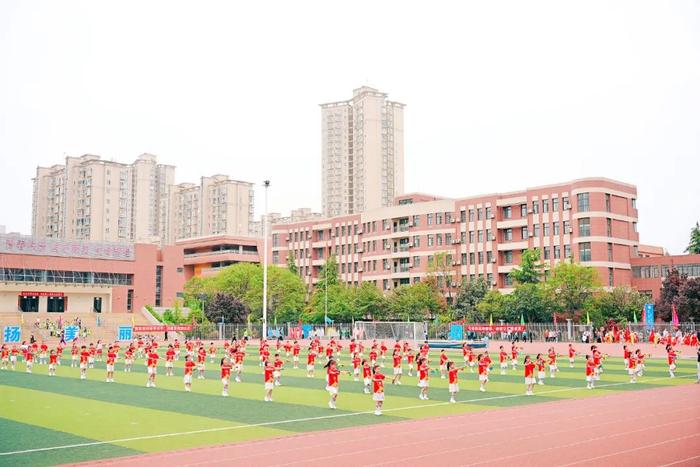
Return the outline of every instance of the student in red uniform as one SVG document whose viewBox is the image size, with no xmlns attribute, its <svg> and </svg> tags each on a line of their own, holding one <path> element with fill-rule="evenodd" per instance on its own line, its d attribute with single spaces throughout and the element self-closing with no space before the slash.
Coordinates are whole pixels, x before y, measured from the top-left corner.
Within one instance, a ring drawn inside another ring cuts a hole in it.
<svg viewBox="0 0 700 467">
<path fill-rule="evenodd" d="M 637 360 L 636 355 L 630 352 L 630 354 L 628 360 L 628 374 L 630 377 L 630 383 L 636 383 L 637 373 L 638 369 L 637 368 Z"/>
<path fill-rule="evenodd" d="M 440 353 L 439 362 L 439 367 L 441 378 L 442 379 L 446 379 L 447 375 L 447 366 L 448 358 L 446 352 L 445 354 L 445 349 L 442 349 Z"/>
<path fill-rule="evenodd" d="M 417 362 L 419 382 L 418 380 L 418 386 L 420 389 L 419 395 L 419 399 L 424 400 L 429 400 L 428 394 L 429 386 L 429 368 L 427 359 L 421 357 Z"/>
<path fill-rule="evenodd" d="M 332 359 L 323 367 L 327 369 L 327 384 L 326 389 L 330 395 L 330 399 L 328 404 L 331 409 L 336 409 L 336 403 L 339 391 L 339 376 L 341 372 L 337 366 L 336 361 Z"/>
<path fill-rule="evenodd" d="M 56 351 L 52 349 L 50 352 L 49 357 L 48 372 L 48 376 L 56 376 L 57 355 Z"/>
<path fill-rule="evenodd" d="M 165 354 L 165 360 L 166 376 L 173 376 L 173 371 L 175 355 L 175 351 L 173 345 L 169 345 L 167 350 Z"/>
<path fill-rule="evenodd" d="M 361 365 L 362 361 L 360 357 L 359 358 L 359 354 L 356 353 L 352 355 L 352 360 L 351 360 L 353 368 L 353 380 L 355 381 L 359 381 L 359 378 L 361 370 Z"/>
<path fill-rule="evenodd" d="M 227 397 L 228 395 L 229 383 L 230 385 L 231 371 L 233 366 L 229 358 L 225 356 L 221 359 L 220 363 L 221 373 L 221 379 L 223 387 L 222 392 L 222 396 Z"/>
<path fill-rule="evenodd" d="M 309 349 L 307 357 L 307 377 L 311 377 L 310 378 L 314 377 L 315 371 L 315 363 L 316 353 L 313 346 L 309 348 Z"/>
<path fill-rule="evenodd" d="M 375 410 L 374 414 L 378 416 L 382 415 L 382 406 L 385 399 L 384 388 L 384 383 L 385 375 L 382 374 L 380 367 L 375 365 L 373 369 L 373 374 L 372 378 L 373 384 L 373 399 L 375 402 Z"/>
<path fill-rule="evenodd" d="M 276 353 L 274 363 L 273 361 L 274 370 L 273 374 L 275 386 L 281 386 L 281 373 L 284 362 L 281 358 L 279 353 Z"/>
<path fill-rule="evenodd" d="M 216 347 L 212 341 L 208 350 L 210 361 L 210 363 L 214 363 L 216 356 L 217 351 Z"/>
<path fill-rule="evenodd" d="M 447 365 L 448 379 L 448 388 L 450 395 L 449 403 L 456 403 L 455 395 L 459 392 L 458 377 L 458 372 L 463 370 L 467 367 L 462 367 L 460 368 L 456 367 L 452 361 L 448 361 Z"/>
<path fill-rule="evenodd" d="M 268 361 L 264 361 L 263 374 L 264 374 L 265 402 L 273 402 L 272 394 L 274 387 L 274 366 Z"/>
<path fill-rule="evenodd" d="M 372 377 L 372 368 L 369 363 L 366 359 L 362 359 L 361 363 L 363 382 L 364 387 L 363 392 L 368 395 L 371 391 L 370 389 Z"/>
<path fill-rule="evenodd" d="M 636 349 L 635 354 L 637 361 L 637 375 L 641 377 L 643 374 L 645 367 L 644 359 L 645 361 L 645 359 L 648 355 L 642 353 L 640 349 Z"/>
<path fill-rule="evenodd" d="M 34 360 L 34 350 L 32 347 L 28 347 L 26 351 L 25 356 L 26 372 L 28 373 L 32 373 L 32 371 Z"/>
<path fill-rule="evenodd" d="M 47 344 L 43 341 L 42 342 L 39 349 L 39 364 L 46 364 L 47 360 L 47 356 L 48 348 Z"/>
<path fill-rule="evenodd" d="M 376 346 L 373 346 L 371 349 L 369 354 L 370 364 L 372 367 L 377 364 L 377 360 L 378 354 Z"/>
<path fill-rule="evenodd" d="M 148 376 L 147 383 L 146 387 L 150 387 L 155 388 L 156 386 L 157 364 L 159 356 L 155 349 L 151 349 L 147 355 L 147 368 Z"/>
<path fill-rule="evenodd" d="M 175 356 L 175 360 L 179 361 L 180 357 L 181 349 L 181 345 L 178 339 L 175 339 L 173 346 L 174 348 Z"/>
<path fill-rule="evenodd" d="M 407 373 L 409 377 L 412 377 L 413 375 L 415 356 L 412 352 L 409 346 L 405 352 L 405 354 L 407 361 L 408 373 Z"/>
<path fill-rule="evenodd" d="M 400 350 L 395 349 L 392 356 L 393 362 L 393 375 L 392 384 L 401 385 L 402 367 L 402 356 Z"/>
<path fill-rule="evenodd" d="M 593 389 L 595 382 L 595 372 L 596 366 L 593 357 L 590 355 L 585 355 L 586 363 L 585 372 L 587 385 L 587 389 Z"/>
<path fill-rule="evenodd" d="M 78 347 L 74 341 L 71 347 L 71 367 L 74 367 L 78 366 L 78 363 L 80 351 Z"/>
<path fill-rule="evenodd" d="M 527 355 L 524 360 L 524 371 L 526 390 L 526 396 L 530 396 L 534 395 L 533 389 L 536 382 L 534 373 L 535 369 L 535 364 L 531 359 L 529 355 Z"/>
<path fill-rule="evenodd" d="M 193 372 L 196 365 L 189 354 L 186 354 L 184 364 L 183 363 L 184 369 L 184 375 L 183 380 L 186 392 L 191 392 Z"/>
<path fill-rule="evenodd" d="M 5 370 L 7 370 L 9 365 L 9 358 L 10 352 L 9 348 L 7 344 L 3 344 L 0 348 L 0 369 Z"/>
<path fill-rule="evenodd" d="M 388 348 L 384 342 L 385 341 L 382 341 L 379 348 L 381 357 L 381 367 L 383 368 L 385 365 L 386 353 L 388 349 Z"/>
<path fill-rule="evenodd" d="M 519 350 L 522 350 L 522 348 L 519 348 L 516 344 L 514 340 L 511 345 L 511 360 L 512 370 L 516 370 L 517 365 L 518 361 Z"/>
<path fill-rule="evenodd" d="M 197 368 L 198 372 L 197 379 L 205 379 L 205 373 L 206 355 L 206 351 L 204 347 L 200 346 L 197 353 Z"/>
<path fill-rule="evenodd" d="M 292 344 L 289 340 L 285 340 L 283 346 L 283 347 L 285 354 L 286 360 L 289 361 L 291 355 L 292 349 Z"/>
<path fill-rule="evenodd" d="M 480 392 L 486 392 L 486 386 L 488 382 L 488 374 L 489 370 L 490 360 L 487 355 L 479 354 L 477 358 L 478 366 L 478 376 L 480 384 Z"/>
<path fill-rule="evenodd" d="M 87 371 L 90 354 L 85 345 L 84 344 L 81 348 L 79 363 L 80 371 L 80 379 L 86 379 L 86 371 Z"/>
<path fill-rule="evenodd" d="M 114 347 L 110 346 L 107 351 L 106 366 L 106 382 L 114 382 L 114 368 L 117 355 L 114 349 Z"/>
<path fill-rule="evenodd" d="M 574 368 L 575 359 L 576 351 L 573 347 L 573 344 L 569 343 L 568 348 L 569 368 Z"/>
<path fill-rule="evenodd" d="M 555 373 L 559 371 L 556 360 L 557 359 L 557 355 L 555 350 L 552 346 L 549 350 L 548 355 L 548 363 L 550 375 L 550 378 L 555 378 Z"/>
<path fill-rule="evenodd" d="M 17 345 L 13 345 L 12 349 L 10 351 L 10 365 L 13 372 L 16 369 L 17 357 L 19 353 L 19 349 L 18 349 Z"/>
<path fill-rule="evenodd" d="M 624 364 L 624 368 L 627 369 L 629 368 L 629 360 L 631 355 L 631 351 L 629 350 L 627 345 L 623 345 L 623 354 Z"/>
<path fill-rule="evenodd" d="M 96 352 L 96 348 L 95 348 L 93 343 L 90 343 L 89 346 L 88 350 L 89 354 L 88 359 L 88 367 L 92 369 L 94 367 Z"/>
<path fill-rule="evenodd" d="M 132 344 L 130 344 L 125 351 L 124 370 L 124 372 L 131 372 L 133 364 L 135 350 Z"/>
<path fill-rule="evenodd" d="M 234 368 L 236 372 L 235 381 L 237 382 L 241 382 L 241 377 L 243 366 L 245 354 L 243 350 L 242 346 L 238 346 L 233 353 Z"/>
<path fill-rule="evenodd" d="M 501 345 L 499 348 L 499 358 L 500 372 L 501 376 L 506 374 L 507 366 L 508 366 L 507 359 L 508 356 L 504 349 L 505 348 Z"/>
<path fill-rule="evenodd" d="M 593 360 L 594 364 L 594 370 L 593 381 L 600 381 L 600 375 L 603 370 L 602 365 L 602 361 L 603 355 L 598 349 L 596 345 L 591 345 L 591 356 Z"/>
<path fill-rule="evenodd" d="M 667 344 L 665 348 L 667 353 L 667 358 L 669 369 L 669 373 L 671 378 L 675 378 L 676 361 L 678 352 L 674 350 L 670 344 Z"/>
<path fill-rule="evenodd" d="M 293 367 L 294 369 L 298 369 L 299 360 L 300 348 L 301 348 L 299 343 L 295 340 L 294 341 L 292 345 L 292 353 Z"/>
<path fill-rule="evenodd" d="M 535 362 L 536 367 L 537 371 L 537 383 L 540 385 L 544 385 L 544 381 L 546 377 L 545 370 L 545 362 L 541 354 L 537 354 Z"/>
</svg>

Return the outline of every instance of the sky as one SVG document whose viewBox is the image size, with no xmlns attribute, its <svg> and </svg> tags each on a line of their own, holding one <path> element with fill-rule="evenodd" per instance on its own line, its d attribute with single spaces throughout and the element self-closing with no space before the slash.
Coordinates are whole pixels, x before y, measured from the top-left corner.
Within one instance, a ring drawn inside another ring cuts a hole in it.
<svg viewBox="0 0 700 467">
<path fill-rule="evenodd" d="M 176 182 L 197 182 L 200 176 L 220 173 L 256 183 L 256 211 L 263 209 L 262 181 L 270 178 L 269 210 L 284 213 L 302 205 L 320 211 L 321 135 L 320 103 L 348 99 L 354 88 L 368 84 L 390 94 L 388 98 L 405 103 L 405 189 L 456 198 L 516 189 L 599 175 L 638 185 L 639 239 L 680 254 L 687 246 L 690 230 L 700 216 L 700 1 L 429 1 L 269 1 L 261 2 L 201 1 L 38 1 L 3 0 L 0 5 L 0 219 L 8 231 L 31 232 L 32 180 L 37 167 L 63 163 L 65 155 L 93 154 L 126 163 L 145 152 L 156 154 L 160 162 L 177 166 Z"/>
</svg>

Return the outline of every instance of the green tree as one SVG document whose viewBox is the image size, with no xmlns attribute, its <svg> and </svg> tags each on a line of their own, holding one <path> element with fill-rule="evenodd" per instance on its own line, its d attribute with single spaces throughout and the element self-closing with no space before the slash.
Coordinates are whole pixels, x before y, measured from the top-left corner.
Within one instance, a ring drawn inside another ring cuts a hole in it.
<svg viewBox="0 0 700 467">
<path fill-rule="evenodd" d="M 354 289 L 355 297 L 354 296 L 355 314 L 361 319 L 367 319 L 380 320 L 385 318 L 387 313 L 387 300 L 377 286 L 370 282 L 362 282 L 360 286 Z"/>
<path fill-rule="evenodd" d="M 495 321 L 502 319 L 507 319 L 510 297 L 509 295 L 502 294 L 496 290 L 489 290 L 482 300 L 481 299 L 475 308 L 466 315 L 466 319 L 468 322 L 479 323 L 487 323 L 491 318 Z"/>
<path fill-rule="evenodd" d="M 670 321 L 672 317 L 672 307 L 675 303 L 677 307 L 681 296 L 681 291 L 688 279 L 686 275 L 679 272 L 677 268 L 672 268 L 663 280 L 659 298 L 656 300 L 655 309 L 655 315 L 663 321 Z"/>
<path fill-rule="evenodd" d="M 522 254 L 520 265 L 512 270 L 508 275 L 515 281 L 520 284 L 539 283 L 543 275 L 543 266 L 540 255 L 540 250 L 536 248 L 524 250 Z"/>
<path fill-rule="evenodd" d="M 329 284 L 328 288 L 316 288 L 314 291 L 303 315 L 303 320 L 306 322 L 319 324 L 324 323 L 327 298 L 327 310 L 328 318 L 336 322 L 349 322 L 360 317 L 357 312 L 354 301 L 355 298 L 353 289 L 343 284 Z"/>
<path fill-rule="evenodd" d="M 524 283 L 516 285 L 514 292 L 507 298 L 508 306 L 506 312 L 506 321 L 513 323 L 519 322 L 521 316 L 528 322 L 548 322 L 552 320 L 552 315 L 555 305 L 545 287 L 540 283 Z"/>
<path fill-rule="evenodd" d="M 454 314 L 453 318 L 456 320 L 466 319 L 469 315 L 473 316 L 477 306 L 482 299 L 486 296 L 490 288 L 490 286 L 484 278 L 478 278 L 472 281 L 464 281 L 461 286 L 458 294 L 456 297 L 454 305 Z"/>
<path fill-rule="evenodd" d="M 691 230 L 690 241 L 688 246 L 685 251 L 690 254 L 700 254 L 700 222 L 696 222 L 696 224 Z"/>
<path fill-rule="evenodd" d="M 432 318 L 446 310 L 446 302 L 443 296 L 435 286 L 427 281 L 424 281 L 419 283 L 410 285 L 403 285 L 393 289 L 388 298 L 389 318 L 396 320 L 409 321 L 419 321 Z"/>
<path fill-rule="evenodd" d="M 613 320 L 619 323 L 633 322 L 635 314 L 639 321 L 642 317 L 644 305 L 647 301 L 645 296 L 641 294 L 635 289 L 629 286 L 624 285 L 613 288 L 610 292 L 606 291 L 601 291 L 591 298 L 591 307 L 587 310 L 590 312 L 592 308 L 597 308 L 603 320 Z"/>
<path fill-rule="evenodd" d="M 582 310 L 584 305 L 587 300 L 598 288 L 598 280 L 596 270 L 591 267 L 569 262 L 561 262 L 551 271 L 551 275 L 546 284 L 547 292 L 551 294 L 552 301 L 562 310 L 571 313 Z"/>
<path fill-rule="evenodd" d="M 436 279 L 436 287 L 446 296 L 449 303 L 452 303 L 452 285 L 455 266 L 453 264 L 452 255 L 445 252 L 437 252 L 429 262 L 427 270 L 429 275 L 433 275 Z"/>
<path fill-rule="evenodd" d="M 236 297 L 229 293 L 221 292 L 217 292 L 209 302 L 205 311 L 208 319 L 213 322 L 219 322 L 223 320 L 227 323 L 246 323 L 249 312 L 248 308 Z"/>
<path fill-rule="evenodd" d="M 317 289 L 324 289 L 327 280 L 329 286 L 338 285 L 339 283 L 339 279 L 338 266 L 337 259 L 335 255 L 330 255 L 319 272 L 318 279 L 316 286 Z"/>
<path fill-rule="evenodd" d="M 696 277 L 687 280 L 681 288 L 679 296 L 677 311 L 681 322 L 687 322 L 691 317 L 695 322 L 700 321 L 700 278 Z"/>
<path fill-rule="evenodd" d="M 278 323 L 291 322 L 296 322 L 299 318 L 305 303 L 306 288 L 300 278 L 287 269 L 270 265 L 268 269 L 268 286 L 267 290 L 268 322 L 272 322 L 276 319 Z M 262 268 L 258 267 L 258 271 L 249 281 L 246 293 L 241 299 L 251 311 L 251 319 L 256 321 L 262 318 L 263 280 Z"/>
<path fill-rule="evenodd" d="M 289 250 L 288 252 L 286 264 L 287 264 L 287 269 L 291 272 L 296 275 L 298 275 L 298 270 L 295 259 L 295 254 L 294 250 Z"/>
</svg>

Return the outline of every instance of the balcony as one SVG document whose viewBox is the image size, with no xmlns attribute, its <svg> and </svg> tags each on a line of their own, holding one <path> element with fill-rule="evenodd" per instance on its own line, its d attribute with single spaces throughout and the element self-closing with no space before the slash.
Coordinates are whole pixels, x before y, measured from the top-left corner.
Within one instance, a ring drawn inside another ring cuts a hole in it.
<svg viewBox="0 0 700 467">
<path fill-rule="evenodd" d="M 408 232 L 409 230 L 409 224 L 405 223 L 407 224 L 400 224 L 396 226 L 394 226 L 393 231 L 394 233 L 399 232 Z"/>
<path fill-rule="evenodd" d="M 396 273 L 406 273 L 410 272 L 410 265 L 408 264 L 401 264 L 393 267 L 393 272 Z"/>
</svg>

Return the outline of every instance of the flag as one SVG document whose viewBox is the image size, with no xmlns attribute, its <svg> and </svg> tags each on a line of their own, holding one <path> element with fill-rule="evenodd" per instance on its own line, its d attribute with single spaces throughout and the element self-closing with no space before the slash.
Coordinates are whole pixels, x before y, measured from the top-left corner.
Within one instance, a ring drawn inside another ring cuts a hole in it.
<svg viewBox="0 0 700 467">
<path fill-rule="evenodd" d="M 520 318 L 520 324 L 523 325 L 525 324 L 524 316 L 522 312 Z"/>
<path fill-rule="evenodd" d="M 637 312 L 633 310 L 633 320 L 634 324 L 638 324 L 636 313 Z"/>
<path fill-rule="evenodd" d="M 489 325 L 493 326 L 491 325 L 493 325 L 493 320 L 492 315 L 491 313 L 489 321 Z"/>
<path fill-rule="evenodd" d="M 587 310 L 586 315 L 586 324 L 589 325 L 591 324 L 589 313 Z"/>
<path fill-rule="evenodd" d="M 21 320 L 21 324 L 24 324 L 24 315 L 22 312 L 20 315 Z"/>
<path fill-rule="evenodd" d="M 136 325 L 135 324 L 135 319 L 133 315 L 132 314 L 131 321 L 132 326 Z"/>
<path fill-rule="evenodd" d="M 675 304 L 672 304 L 672 317 L 671 324 L 674 326 L 678 326 L 679 324 L 679 320 L 677 312 L 677 309 Z"/>
</svg>

